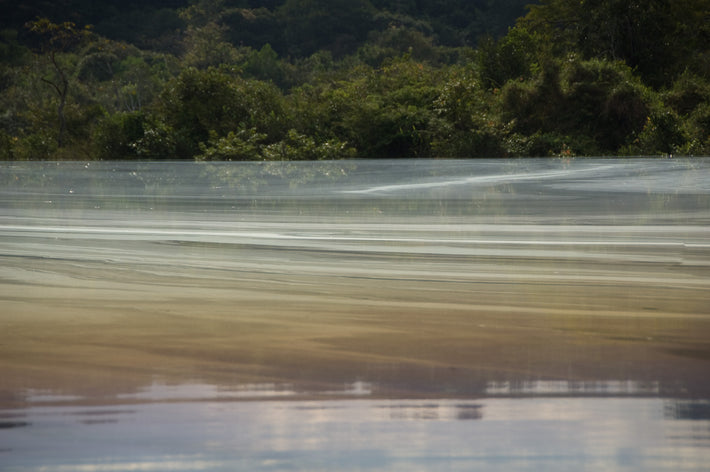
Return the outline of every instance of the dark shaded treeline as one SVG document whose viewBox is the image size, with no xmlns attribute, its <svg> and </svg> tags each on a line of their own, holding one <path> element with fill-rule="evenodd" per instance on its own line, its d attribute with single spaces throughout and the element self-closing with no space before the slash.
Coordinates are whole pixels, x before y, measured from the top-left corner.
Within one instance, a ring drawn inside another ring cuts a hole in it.
<svg viewBox="0 0 710 472">
<path fill-rule="evenodd" d="M 105 1 L 66 0 L 51 2 L 34 0 L 15 5 L 3 0 L 0 24 L 0 159 L 141 159 L 268 160 L 331 159 L 353 157 L 452 157 L 554 155 L 710 154 L 710 0 L 648 0 L 644 2 L 548 0 L 524 9 L 521 1 L 312 0 L 260 1 L 219 0 Z"/>
<path fill-rule="evenodd" d="M 1 28 L 17 28 L 42 16 L 56 23 L 70 21 L 78 25 L 92 24 L 97 34 L 113 40 L 129 42 L 143 49 L 151 49 L 180 54 L 184 46 L 177 38 L 190 26 L 202 26 L 211 21 L 226 26 L 226 38 L 235 46 L 245 45 L 259 49 L 267 42 L 281 56 L 298 56 L 309 55 L 321 49 L 330 50 L 337 55 L 353 53 L 367 38 L 369 33 L 382 30 L 394 24 L 405 25 L 435 36 L 440 43 L 449 46 L 473 46 L 481 35 L 502 36 L 515 19 L 523 14 L 528 0 L 437 0 L 425 2 L 414 0 L 212 0 L 205 1 L 177 0 L 105 0 L 101 2 L 86 0 L 29 0 L 18 2 L 3 1 L 5 14 L 0 20 Z"/>
</svg>

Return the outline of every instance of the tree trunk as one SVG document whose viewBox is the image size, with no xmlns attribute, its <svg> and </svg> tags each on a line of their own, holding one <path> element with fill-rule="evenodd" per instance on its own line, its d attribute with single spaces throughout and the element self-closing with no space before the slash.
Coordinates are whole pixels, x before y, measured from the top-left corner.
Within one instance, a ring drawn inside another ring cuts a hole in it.
<svg viewBox="0 0 710 472">
<path fill-rule="evenodd" d="M 64 109 L 66 101 L 66 92 L 60 97 L 60 102 L 57 108 L 58 115 L 59 121 L 59 132 L 57 138 L 57 143 L 59 148 L 62 148 L 64 143 L 64 136 L 66 133 L 66 120 L 64 112 Z"/>
<path fill-rule="evenodd" d="M 51 85 L 57 93 L 59 97 L 59 103 L 57 107 L 57 111 L 59 123 L 59 129 L 57 139 L 57 144 L 59 148 L 62 148 L 64 144 L 64 138 L 66 134 L 66 119 L 64 111 L 68 93 L 68 80 L 64 71 L 56 61 L 55 53 L 53 50 L 50 57 L 52 63 L 60 78 L 60 84 L 58 85 L 52 81 L 42 78 L 43 81 Z"/>
</svg>

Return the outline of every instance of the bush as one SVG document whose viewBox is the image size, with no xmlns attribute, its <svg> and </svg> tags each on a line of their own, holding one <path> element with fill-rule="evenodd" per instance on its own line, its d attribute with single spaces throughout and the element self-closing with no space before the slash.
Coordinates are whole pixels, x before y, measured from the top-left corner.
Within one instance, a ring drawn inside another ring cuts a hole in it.
<svg viewBox="0 0 710 472">
<path fill-rule="evenodd" d="M 582 134 L 592 137 L 597 143 L 600 150 L 612 153 L 629 142 L 630 138 L 642 130 L 650 109 L 650 92 L 633 75 L 631 70 L 624 63 L 597 60 L 568 62 L 562 70 L 562 80 L 567 112 L 563 114 L 567 125 L 564 132 Z"/>
<path fill-rule="evenodd" d="M 532 135 L 539 132 L 548 132 L 557 131 L 566 126 L 568 122 L 566 115 L 571 112 L 567 107 L 560 83 L 560 65 L 555 62 L 548 62 L 535 77 L 528 81 L 512 80 L 507 82 L 497 95 L 499 98 L 497 103 L 502 121 L 514 123 L 512 131 L 527 135 Z"/>
<path fill-rule="evenodd" d="M 658 97 L 633 76 L 632 71 L 622 63 L 598 60 L 582 61 L 572 57 L 569 61 L 548 63 L 534 79 L 527 81 L 509 81 L 501 91 L 499 104 L 501 121 L 513 123 L 512 133 L 530 137 L 527 141 L 531 154 L 547 154 L 545 150 L 550 144 L 555 151 L 562 144 L 570 146 L 576 154 L 588 155 L 601 154 L 615 154 L 618 150 L 631 142 L 643 129 L 651 110 L 658 107 Z"/>
<path fill-rule="evenodd" d="M 685 72 L 677 79 L 669 90 L 664 95 L 664 102 L 669 106 L 677 113 L 682 116 L 691 114 L 696 108 L 702 104 L 710 103 L 710 82 L 707 80 L 691 73 Z"/>
<path fill-rule="evenodd" d="M 693 139 L 699 143 L 702 143 L 699 148 L 695 150 L 695 154 L 703 154 L 710 155 L 710 103 L 706 102 L 698 105 L 688 119 L 686 125 L 689 134 Z"/>
<path fill-rule="evenodd" d="M 7 133 L 4 130 L 0 129 L 0 160 L 14 160 L 14 142 L 17 138 L 11 136 Z"/>
<path fill-rule="evenodd" d="M 139 156 L 135 144 L 144 137 L 145 115 L 141 112 L 128 112 L 126 113 L 117 113 L 105 118 L 97 125 L 93 135 L 93 141 L 96 154 L 99 159 L 133 159 Z"/>
<path fill-rule="evenodd" d="M 170 126 L 163 122 L 155 119 L 148 119 L 144 124 L 143 136 L 129 145 L 134 149 L 136 155 L 142 159 L 171 159 L 183 157 L 179 150 L 178 143 L 181 139 L 185 141 L 183 137 Z"/>
<path fill-rule="evenodd" d="M 226 137 L 219 138 L 214 135 L 209 145 L 201 144 L 202 153 L 195 158 L 201 161 L 233 161 L 256 160 L 282 161 L 301 160 L 330 160 L 354 157 L 355 150 L 347 146 L 345 142 L 335 139 L 318 142 L 313 138 L 299 133 L 293 129 L 289 130 L 285 138 L 275 143 L 264 144 L 266 135 L 258 133 L 255 128 L 251 128 L 228 133 Z"/>
<path fill-rule="evenodd" d="M 564 135 L 552 132 L 553 133 L 536 133 L 532 135 L 522 135 L 514 133 L 507 137 L 504 143 L 505 149 L 505 155 L 515 157 L 570 157 L 593 154 L 588 151 L 595 148 L 595 143 L 591 142 L 583 136 L 576 136 Z"/>
<path fill-rule="evenodd" d="M 49 160 L 54 158 L 58 147 L 55 135 L 42 131 L 37 132 L 18 137 L 14 142 L 11 150 L 14 160 Z"/>
<path fill-rule="evenodd" d="M 507 126 L 499 121 L 489 111 L 490 94 L 481 87 L 480 83 L 469 70 L 460 70 L 451 75 L 434 102 L 434 108 L 438 119 L 434 121 L 435 131 L 432 143 L 433 155 L 445 157 L 490 157 L 504 155 L 503 141 L 507 131 Z"/>
<path fill-rule="evenodd" d="M 231 131 L 224 137 L 218 137 L 214 132 L 208 144 L 200 143 L 201 153 L 195 157 L 197 161 L 236 161 L 259 160 L 263 159 L 262 152 L 262 144 L 267 135 L 257 132 L 255 128 L 251 128 L 235 131 Z"/>
<path fill-rule="evenodd" d="M 333 139 L 318 143 L 311 137 L 300 134 L 295 130 L 291 129 L 284 140 L 264 147 L 263 152 L 264 159 L 269 160 L 283 160 L 287 161 L 296 160 L 327 160 L 347 158 L 355 156 L 355 150 L 347 145 L 348 144 L 337 139 Z"/>
<path fill-rule="evenodd" d="M 158 108 L 158 116 L 165 125 L 164 131 L 172 133 L 172 139 L 176 147 L 177 157 L 190 159 L 201 152 L 200 143 L 206 143 L 215 136 L 224 138 L 230 131 L 253 128 L 267 136 L 269 141 L 278 141 L 283 137 L 285 116 L 283 106 L 283 97 L 275 85 L 259 81 L 242 79 L 231 74 L 229 70 L 218 69 L 198 70 L 189 67 L 167 86 L 161 96 Z"/>
<path fill-rule="evenodd" d="M 681 121 L 675 113 L 666 110 L 662 110 L 653 113 L 647 117 L 645 125 L 633 143 L 623 149 L 621 153 L 629 155 L 664 155 L 678 153 L 688 141 L 682 129 Z"/>
<path fill-rule="evenodd" d="M 476 58 L 480 78 L 485 87 L 492 89 L 501 87 L 510 80 L 531 78 L 533 72 L 538 66 L 538 58 L 539 42 L 537 38 L 522 27 L 516 27 L 510 29 L 506 36 L 497 41 L 490 37 L 486 37 L 479 42 Z"/>
</svg>

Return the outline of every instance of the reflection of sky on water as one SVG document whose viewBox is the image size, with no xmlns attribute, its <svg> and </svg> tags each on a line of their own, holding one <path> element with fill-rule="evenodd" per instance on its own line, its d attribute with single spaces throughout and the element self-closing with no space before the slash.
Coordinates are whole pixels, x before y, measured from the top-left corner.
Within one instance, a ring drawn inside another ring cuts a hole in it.
<svg viewBox="0 0 710 472">
<path fill-rule="evenodd" d="M 342 389 L 312 392 L 298 390 L 289 384 L 263 383 L 241 384 L 221 386 L 198 383 L 174 384 L 166 384 L 156 381 L 133 392 L 117 393 L 103 399 L 118 402 L 128 402 L 132 401 L 149 402 L 208 400 L 223 400 L 252 399 L 261 400 L 285 397 L 322 395 L 329 396 L 355 397 L 368 396 L 373 393 L 373 385 L 367 382 L 359 381 L 343 384 Z M 36 405 L 72 404 L 85 402 L 90 399 L 74 395 L 63 395 L 41 390 L 29 389 L 22 396 L 25 403 Z"/>
<path fill-rule="evenodd" d="M 575 395 L 588 395 L 602 396 L 607 395 L 624 396 L 658 395 L 661 390 L 660 382 L 644 382 L 627 380 L 601 381 L 569 381 L 565 380 L 547 381 L 540 380 L 528 381 L 521 381 L 489 382 L 485 391 L 486 396 L 529 395 L 541 396 L 554 395 L 570 396 Z"/>
<path fill-rule="evenodd" d="M 300 389 L 290 384 L 264 383 L 240 384 L 221 386 L 198 383 L 166 384 L 155 380 L 153 383 L 133 392 L 117 393 L 104 399 L 119 402 L 139 401 L 144 402 L 227 400 L 262 400 L 284 398 L 325 397 L 340 396 L 349 398 L 354 397 L 371 397 L 378 394 L 378 385 L 363 381 L 358 381 L 343 384 L 341 389 L 312 391 Z M 603 381 L 533 380 L 535 381 L 522 380 L 518 381 L 491 381 L 478 393 L 485 397 L 555 396 L 568 397 L 576 396 L 593 397 L 609 396 L 624 397 L 660 396 L 662 390 L 660 382 L 654 381 L 611 380 Z M 76 395 L 63 395 L 41 390 L 29 389 L 23 396 L 23 402 L 34 405 L 76 404 L 89 400 Z"/>
<path fill-rule="evenodd" d="M 687 287 L 700 290 L 708 285 L 708 220 L 710 159 L 684 160 L 635 159 L 631 160 L 580 159 L 571 161 L 537 160 L 414 161 L 226 164 L 164 163 L 13 163 L 0 165 L 0 216 L 4 256 L 107 263 L 127 263 L 154 277 L 190 271 L 192 277 L 215 277 L 201 270 L 237 270 L 269 281 L 272 273 L 315 274 L 330 277 L 378 277 L 389 280 L 430 279 L 458 282 L 543 280 Z M 117 471 L 428 470 L 542 471 L 595 470 L 663 471 L 706 470 L 710 460 L 710 401 L 659 399 L 664 386 L 656 382 L 608 381 L 527 381 L 483 383 L 479 398 L 468 400 L 375 400 L 377 386 L 361 381 L 321 393 L 341 400 L 302 401 L 304 393 L 293 385 L 257 384 L 234 386 L 154 384 L 133 392 L 116 393 L 103 407 L 74 406 L 87 399 L 48 391 L 26 391 L 26 408 L 0 411 L 0 470 L 11 472 Z M 561 273 L 494 265 L 487 257 L 557 262 L 568 259 L 606 264 L 603 272 L 596 266 Z M 0 267 L 0 277 L 31 284 L 39 278 L 36 270 Z M 64 282 L 58 274 L 42 273 L 43 284 Z M 248 247 L 232 259 L 223 257 L 226 250 Z M 412 256 L 401 260 L 380 257 L 394 252 Z M 624 268 L 624 263 L 635 263 L 644 270 Z"/>
<path fill-rule="evenodd" d="M 7 472 L 115 471 L 342 470 L 490 470 L 499 471 L 625 470 L 654 471 L 705 470 L 710 460 L 710 421 L 707 402 L 653 398 L 617 398 L 528 397 L 524 398 L 488 398 L 473 400 L 366 400 L 292 401 L 177 401 L 105 407 L 30 407 L 2 421 L 16 426 L 0 429 L 0 461 Z"/>
</svg>

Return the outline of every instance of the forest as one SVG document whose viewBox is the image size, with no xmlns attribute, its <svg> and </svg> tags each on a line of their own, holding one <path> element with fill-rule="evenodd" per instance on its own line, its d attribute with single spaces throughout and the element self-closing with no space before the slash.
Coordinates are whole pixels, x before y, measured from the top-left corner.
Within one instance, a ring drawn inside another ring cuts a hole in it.
<svg viewBox="0 0 710 472">
<path fill-rule="evenodd" d="M 710 155 L 710 0 L 475 0 L 105 0 L 33 0 L 0 2 L 0 160 L 186 159 L 193 160 L 303 160 L 412 157 L 449 158 L 543 156 Z"/>
</svg>

